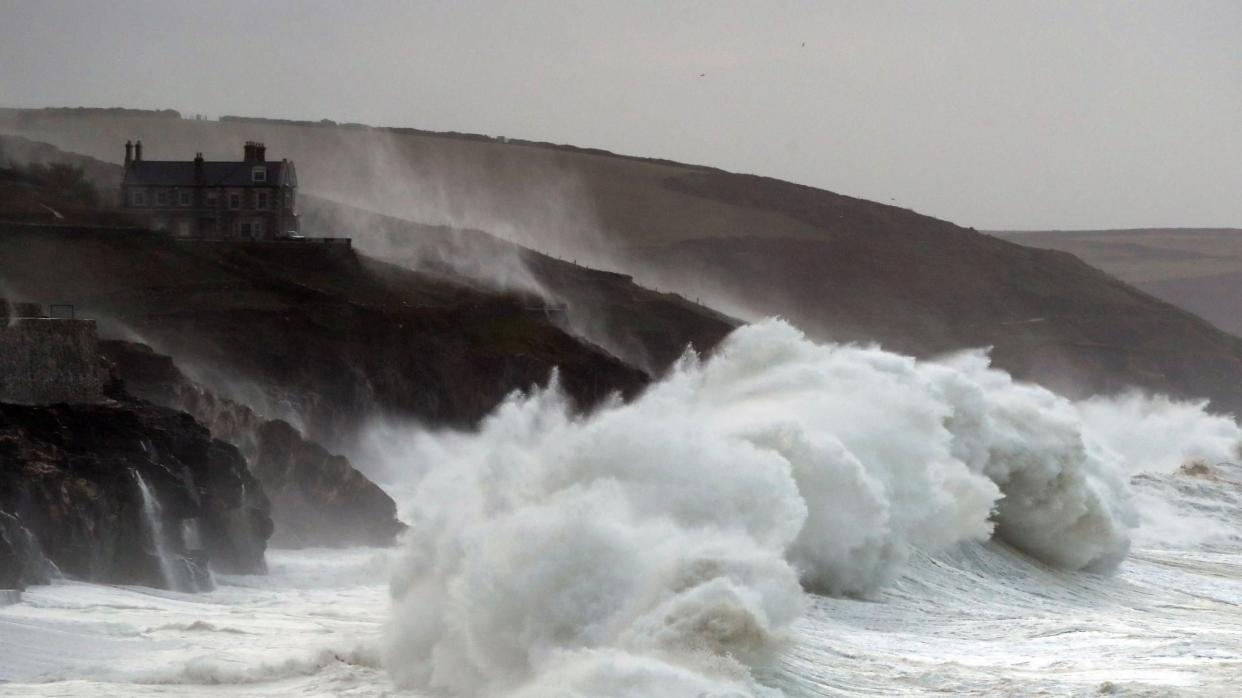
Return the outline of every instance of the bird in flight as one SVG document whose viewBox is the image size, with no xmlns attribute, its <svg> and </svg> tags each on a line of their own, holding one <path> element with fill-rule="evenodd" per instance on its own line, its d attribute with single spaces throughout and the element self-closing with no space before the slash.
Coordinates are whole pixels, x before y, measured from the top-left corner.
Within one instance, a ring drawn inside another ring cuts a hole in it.
<svg viewBox="0 0 1242 698">
<path fill-rule="evenodd" d="M 702 73 L 698 74 L 698 77 L 703 77 L 707 74 L 705 73 Z"/>
</svg>

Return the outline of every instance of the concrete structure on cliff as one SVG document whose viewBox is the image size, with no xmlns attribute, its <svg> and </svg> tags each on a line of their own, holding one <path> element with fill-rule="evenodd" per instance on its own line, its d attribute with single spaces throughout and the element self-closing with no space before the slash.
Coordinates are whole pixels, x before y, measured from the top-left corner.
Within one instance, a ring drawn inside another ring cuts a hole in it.
<svg viewBox="0 0 1242 698">
<path fill-rule="evenodd" d="M 300 228 L 296 208 L 297 179 L 294 164 L 286 160 L 271 162 L 266 160 L 266 147 L 260 142 L 246 142 L 242 161 L 206 161 L 199 152 L 192 161 L 149 161 L 144 159 L 142 142 L 126 143 L 124 174 L 122 186 L 122 207 L 145 220 L 150 228 L 172 232 L 176 237 L 233 240 L 272 240 L 297 235 Z"/>
<path fill-rule="evenodd" d="M 12 303 L 0 298 L 0 402 L 23 404 L 94 403 L 103 400 L 103 390 L 106 377 L 97 348 L 97 332 L 94 320 L 80 320 L 69 317 L 48 317 L 39 304 Z"/>
</svg>

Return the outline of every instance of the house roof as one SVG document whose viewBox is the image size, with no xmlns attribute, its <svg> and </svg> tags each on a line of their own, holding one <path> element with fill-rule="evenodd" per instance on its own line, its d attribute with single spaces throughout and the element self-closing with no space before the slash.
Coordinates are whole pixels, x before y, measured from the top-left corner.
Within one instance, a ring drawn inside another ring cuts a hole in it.
<svg viewBox="0 0 1242 698">
<path fill-rule="evenodd" d="M 297 186 L 296 175 L 293 163 L 286 161 L 239 161 L 229 162 L 203 161 L 203 177 L 201 181 L 195 179 L 195 161 L 151 161 L 143 160 L 133 162 L 125 169 L 125 184 L 143 186 L 263 186 L 267 187 L 288 185 Z M 266 182 L 253 182 L 251 176 L 252 167 L 263 166 L 267 172 Z"/>
</svg>

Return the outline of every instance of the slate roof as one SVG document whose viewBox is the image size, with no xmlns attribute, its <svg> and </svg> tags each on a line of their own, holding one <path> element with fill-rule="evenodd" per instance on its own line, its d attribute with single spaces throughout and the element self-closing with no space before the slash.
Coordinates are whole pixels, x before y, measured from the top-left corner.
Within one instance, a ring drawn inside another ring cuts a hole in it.
<svg viewBox="0 0 1242 698">
<path fill-rule="evenodd" d="M 195 180 L 195 161 L 143 161 L 134 162 L 125 170 L 125 184 L 141 186 L 215 186 L 246 187 L 253 186 L 270 187 L 297 184 L 295 171 L 292 163 L 285 161 L 248 162 L 244 161 L 227 162 L 203 161 L 203 178 L 201 182 Z M 251 177 L 252 168 L 261 165 L 267 169 L 267 182 L 252 182 Z"/>
</svg>

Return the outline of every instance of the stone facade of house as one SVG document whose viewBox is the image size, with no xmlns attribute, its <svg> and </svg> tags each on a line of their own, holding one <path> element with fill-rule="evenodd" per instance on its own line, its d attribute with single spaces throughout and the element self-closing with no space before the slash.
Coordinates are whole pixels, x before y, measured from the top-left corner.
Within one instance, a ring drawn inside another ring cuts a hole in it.
<svg viewBox="0 0 1242 698">
<path fill-rule="evenodd" d="M 297 181 L 295 165 L 289 160 L 268 161 L 263 143 L 246 142 L 241 161 L 206 161 L 199 152 L 191 161 L 152 161 L 144 159 L 142 142 L 127 142 L 121 205 L 152 229 L 167 231 L 176 237 L 233 240 L 274 240 L 298 235 L 299 223 L 296 209 Z"/>
</svg>

